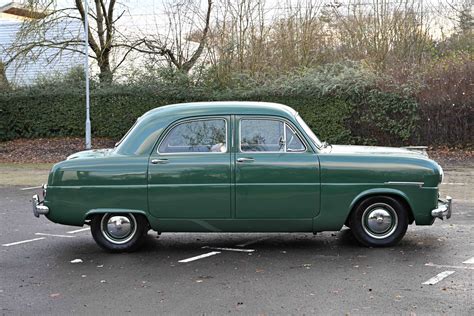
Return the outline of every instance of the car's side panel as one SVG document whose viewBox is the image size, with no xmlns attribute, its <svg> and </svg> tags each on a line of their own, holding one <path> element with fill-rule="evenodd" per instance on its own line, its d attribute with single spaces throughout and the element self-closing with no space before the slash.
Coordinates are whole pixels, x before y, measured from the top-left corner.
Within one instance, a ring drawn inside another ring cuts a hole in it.
<svg viewBox="0 0 474 316">
<path fill-rule="evenodd" d="M 148 193 L 150 214 L 160 219 L 169 218 L 189 218 L 193 219 L 218 218 L 230 218 L 231 214 L 230 153 L 221 154 L 172 155 L 160 156 L 156 154 L 151 155 L 151 160 L 163 157 L 169 161 L 165 164 L 149 165 L 149 182 Z"/>
<path fill-rule="evenodd" d="M 312 232 L 312 224 L 311 220 L 305 219 L 248 219 L 186 219 L 160 219 L 156 220 L 155 227 L 153 223 L 152 228 L 160 232 Z"/>
<path fill-rule="evenodd" d="M 432 169 L 428 167 L 424 168 L 422 160 L 411 159 L 411 164 L 407 164 L 405 160 L 411 158 L 392 158 L 372 156 L 350 155 L 339 155 L 319 154 L 321 169 L 321 212 L 314 220 L 314 231 L 338 230 L 342 227 L 348 217 L 353 206 L 359 201 L 365 197 L 376 194 L 380 195 L 387 194 L 397 196 L 405 200 L 410 207 L 417 225 L 430 225 L 433 221 L 430 211 L 437 206 L 438 189 L 434 187 L 426 187 L 421 184 L 429 181 L 432 176 Z"/>
<path fill-rule="evenodd" d="M 93 209 L 127 209 L 147 211 L 147 188 L 146 177 L 148 157 L 136 156 L 132 157 L 119 156 L 115 157 L 68 160 L 67 164 L 61 163 L 54 166 L 51 173 L 45 201 L 45 205 L 49 207 L 50 211 L 47 216 L 51 221 L 64 224 L 82 226 L 88 212 Z"/>
<path fill-rule="evenodd" d="M 312 153 L 307 152 L 303 153 L 240 153 L 236 155 L 236 160 L 242 157 L 250 157 L 254 160 L 250 163 L 237 163 L 236 168 L 236 219 L 282 219 L 286 218 L 297 219 L 305 218 L 310 219 L 316 216 L 319 211 L 320 186 L 319 179 L 319 168 L 317 156 Z"/>
</svg>

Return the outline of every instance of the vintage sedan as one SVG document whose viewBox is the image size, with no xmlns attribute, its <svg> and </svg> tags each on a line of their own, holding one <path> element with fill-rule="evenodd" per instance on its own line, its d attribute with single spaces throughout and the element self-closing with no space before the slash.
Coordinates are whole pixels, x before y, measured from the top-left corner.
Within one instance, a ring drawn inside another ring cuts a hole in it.
<svg viewBox="0 0 474 316">
<path fill-rule="evenodd" d="M 33 198 L 33 211 L 35 216 L 42 214 L 55 223 L 80 226 L 90 225 L 93 237 L 99 246 L 112 252 L 131 251 L 137 249 L 150 229 L 160 232 L 305 232 L 338 231 L 345 225 L 349 227 L 357 240 L 364 246 L 393 246 L 404 236 L 409 224 L 431 225 L 436 218 L 449 218 L 451 214 L 451 197 L 439 201 L 439 185 L 443 178 L 443 169 L 421 152 L 402 148 L 330 145 L 320 141 L 293 108 L 278 104 L 253 102 L 204 102 L 170 105 L 154 109 L 141 116 L 114 148 L 78 152 L 53 166 L 43 192 L 43 200 L 37 194 Z"/>
</svg>

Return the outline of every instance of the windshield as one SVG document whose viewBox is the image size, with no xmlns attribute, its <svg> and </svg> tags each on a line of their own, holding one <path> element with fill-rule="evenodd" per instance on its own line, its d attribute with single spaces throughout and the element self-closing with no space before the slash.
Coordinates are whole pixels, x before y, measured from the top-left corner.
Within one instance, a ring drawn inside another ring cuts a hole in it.
<svg viewBox="0 0 474 316">
<path fill-rule="evenodd" d="M 323 145 L 316 135 L 315 135 L 311 129 L 304 121 L 297 112 L 296 116 L 296 119 L 305 132 L 310 138 L 314 145 L 315 144 L 318 148 L 322 148 L 323 146 Z"/>
<path fill-rule="evenodd" d="M 114 147 L 118 147 L 123 141 L 130 133 L 132 129 L 136 126 L 139 120 L 140 119 L 137 119 L 130 129 L 126 132 L 124 136 L 117 142 L 117 144 L 116 142 Z"/>
</svg>

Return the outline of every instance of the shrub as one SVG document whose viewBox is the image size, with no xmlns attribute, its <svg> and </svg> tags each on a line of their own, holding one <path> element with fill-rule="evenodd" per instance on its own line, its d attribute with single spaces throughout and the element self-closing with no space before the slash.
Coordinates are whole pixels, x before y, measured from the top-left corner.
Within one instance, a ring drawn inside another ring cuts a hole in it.
<svg viewBox="0 0 474 316">
<path fill-rule="evenodd" d="M 117 84 L 105 87 L 92 84 L 91 97 L 91 115 L 93 136 L 120 138 L 138 117 L 150 109 L 168 104 L 197 101 L 230 100 L 264 101 L 282 103 L 295 108 L 320 138 L 331 143 L 354 143 L 388 145 L 417 144 L 438 145 L 453 144 L 449 128 L 439 132 L 434 140 L 430 135 L 431 131 L 419 122 L 426 122 L 426 112 L 415 99 L 402 93 L 378 88 L 376 75 L 357 64 L 326 65 L 315 69 L 304 69 L 292 74 L 257 82 L 245 76 L 235 76 L 230 87 L 217 89 L 203 81 L 198 82 L 170 74 L 159 78 L 152 77 L 127 84 Z M 84 135 L 85 106 L 84 91 L 80 84 L 73 84 L 69 81 L 47 85 L 44 80 L 42 84 L 0 93 L 0 139 L 70 136 L 80 136 Z M 456 134 L 455 145 L 466 144 L 473 134 Z M 459 126 L 469 126 L 469 116 L 457 117 Z M 430 117 L 436 114 L 439 120 L 446 108 L 439 107 L 430 112 Z M 472 112 L 472 103 L 466 107 Z"/>
</svg>

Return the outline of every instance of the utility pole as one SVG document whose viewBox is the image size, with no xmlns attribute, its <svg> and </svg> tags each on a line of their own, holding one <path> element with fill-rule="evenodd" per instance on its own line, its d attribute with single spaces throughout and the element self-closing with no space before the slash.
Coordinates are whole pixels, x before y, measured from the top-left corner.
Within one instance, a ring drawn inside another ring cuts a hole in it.
<svg viewBox="0 0 474 316">
<path fill-rule="evenodd" d="M 84 66 L 85 70 L 86 90 L 86 110 L 85 133 L 85 141 L 86 149 L 91 149 L 91 131 L 90 110 L 90 106 L 89 71 L 88 54 L 89 46 L 89 42 L 88 38 L 89 34 L 88 27 L 88 10 L 89 12 L 88 0 L 85 0 L 84 10 L 85 10 L 84 18 L 85 40 L 85 57 Z"/>
</svg>

